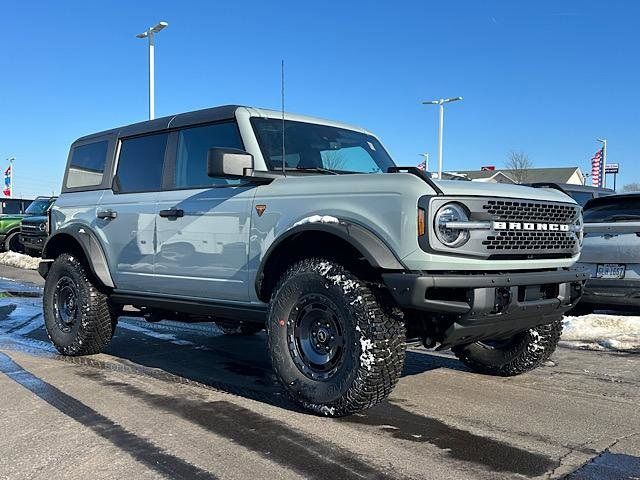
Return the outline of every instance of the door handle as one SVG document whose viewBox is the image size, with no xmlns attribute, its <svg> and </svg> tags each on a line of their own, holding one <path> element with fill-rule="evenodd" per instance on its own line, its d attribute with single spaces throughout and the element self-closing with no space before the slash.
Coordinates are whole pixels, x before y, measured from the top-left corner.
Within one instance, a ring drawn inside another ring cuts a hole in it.
<svg viewBox="0 0 640 480">
<path fill-rule="evenodd" d="M 117 216 L 117 212 L 115 211 L 110 210 L 106 210 L 104 211 L 98 211 L 96 215 L 98 219 L 115 219 Z"/>
<path fill-rule="evenodd" d="M 173 209 L 160 210 L 159 213 L 160 217 L 167 218 L 179 218 L 184 216 L 184 211 L 185 210 L 172 208 Z"/>
</svg>

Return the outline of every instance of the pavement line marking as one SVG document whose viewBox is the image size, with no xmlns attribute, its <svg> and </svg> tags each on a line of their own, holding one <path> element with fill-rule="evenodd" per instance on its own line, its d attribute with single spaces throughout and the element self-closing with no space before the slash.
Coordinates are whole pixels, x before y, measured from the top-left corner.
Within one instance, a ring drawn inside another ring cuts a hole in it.
<svg viewBox="0 0 640 480">
<path fill-rule="evenodd" d="M 92 431 L 123 451 L 142 464 L 166 477 L 174 479 L 190 479 L 194 478 L 213 479 L 218 477 L 165 451 L 148 440 L 138 436 L 74 398 L 25 370 L 7 355 L 0 351 L 0 371 L 8 377 L 40 398 L 59 411 Z"/>
</svg>

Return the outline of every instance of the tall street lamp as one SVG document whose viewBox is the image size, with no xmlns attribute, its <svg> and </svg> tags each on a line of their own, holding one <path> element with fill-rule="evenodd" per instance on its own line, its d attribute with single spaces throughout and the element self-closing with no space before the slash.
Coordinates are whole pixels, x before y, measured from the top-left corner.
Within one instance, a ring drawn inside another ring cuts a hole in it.
<svg viewBox="0 0 640 480">
<path fill-rule="evenodd" d="M 434 105 L 439 105 L 439 119 L 438 142 L 438 178 L 442 180 L 442 171 L 443 167 L 442 158 L 443 125 L 444 115 L 444 104 L 456 101 L 462 100 L 462 97 L 454 97 L 454 98 L 431 100 L 433 101 L 426 101 L 422 102 L 423 104 Z"/>
<path fill-rule="evenodd" d="M 155 112 L 154 101 L 155 103 L 154 82 L 154 35 L 169 25 L 167 22 L 159 22 L 159 23 L 145 31 L 135 36 L 138 38 L 148 38 L 149 72 L 149 118 L 150 120 L 155 118 Z"/>
</svg>

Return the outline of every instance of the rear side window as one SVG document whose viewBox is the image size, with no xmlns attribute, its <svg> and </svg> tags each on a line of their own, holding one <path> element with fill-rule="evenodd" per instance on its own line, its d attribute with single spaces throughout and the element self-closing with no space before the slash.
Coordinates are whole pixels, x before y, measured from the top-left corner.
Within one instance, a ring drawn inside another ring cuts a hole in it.
<svg viewBox="0 0 640 480">
<path fill-rule="evenodd" d="M 216 185 L 238 184 L 240 180 L 217 178 L 211 178 L 207 176 L 207 157 L 209 148 L 220 147 L 244 149 L 237 126 L 234 122 L 221 123 L 184 129 L 179 132 L 176 160 L 175 181 L 176 188 L 192 188 Z"/>
<path fill-rule="evenodd" d="M 156 191 L 161 189 L 163 167 L 168 135 L 167 133 L 161 133 L 122 140 L 117 170 L 116 185 L 119 193 L 124 193 Z"/>
<path fill-rule="evenodd" d="M 622 198 L 618 197 L 616 198 L 608 197 L 607 200 L 601 203 L 595 200 L 593 206 L 588 205 L 584 212 L 584 221 L 590 223 L 625 221 L 640 221 L 640 200 L 636 197 Z"/>
<path fill-rule="evenodd" d="M 71 188 L 88 187 L 100 185 L 102 181 L 105 167 L 108 142 L 105 140 L 75 147 L 73 150 L 66 181 L 66 187 Z"/>
</svg>

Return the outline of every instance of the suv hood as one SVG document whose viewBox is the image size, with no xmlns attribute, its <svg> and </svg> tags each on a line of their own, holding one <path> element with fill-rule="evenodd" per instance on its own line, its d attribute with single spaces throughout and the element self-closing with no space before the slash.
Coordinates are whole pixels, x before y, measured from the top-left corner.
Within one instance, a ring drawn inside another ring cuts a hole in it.
<svg viewBox="0 0 640 480">
<path fill-rule="evenodd" d="M 519 185 L 457 180 L 434 180 L 433 181 L 442 191 L 445 195 L 460 196 L 476 196 L 499 197 L 534 200 L 540 200 L 570 203 L 576 203 L 571 197 L 558 190 L 550 188 L 536 188 Z"/>
<path fill-rule="evenodd" d="M 48 216 L 27 216 L 22 219 L 22 223 L 25 224 L 34 224 L 38 225 L 48 220 Z"/>
<path fill-rule="evenodd" d="M 22 214 L 0 214 L 0 221 L 9 221 L 20 220 L 26 217 L 26 215 Z"/>
</svg>

